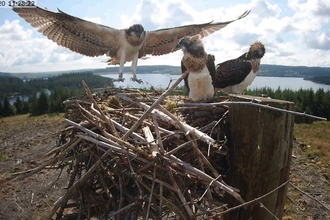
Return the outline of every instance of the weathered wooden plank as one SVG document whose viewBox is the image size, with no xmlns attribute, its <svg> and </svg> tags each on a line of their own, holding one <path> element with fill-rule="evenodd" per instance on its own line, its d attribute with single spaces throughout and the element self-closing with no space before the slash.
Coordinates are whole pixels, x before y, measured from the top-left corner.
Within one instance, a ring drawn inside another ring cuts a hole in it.
<svg viewBox="0 0 330 220">
<path fill-rule="evenodd" d="M 259 197 L 276 188 L 288 180 L 289 176 L 292 149 L 294 117 L 292 114 L 280 112 L 272 110 L 249 105 L 231 105 L 229 112 L 229 125 L 230 129 L 229 142 L 229 160 L 231 168 L 225 180 L 228 184 L 239 189 L 242 197 L 245 201 L 249 201 Z M 256 202 L 245 209 L 243 208 L 225 215 L 224 220 L 267 219 L 274 219 L 268 211 L 260 206 L 260 203 Z M 286 197 L 286 187 L 283 187 L 270 195 L 264 198 L 260 201 L 267 209 L 280 219 L 282 219 L 284 205 Z M 230 95 L 231 101 L 245 101 L 258 100 L 259 104 L 264 104 L 288 110 L 293 110 L 295 104 L 291 102 L 258 97 L 239 95 Z M 227 200 L 230 207 L 237 205 L 236 201 L 228 197 Z"/>
</svg>

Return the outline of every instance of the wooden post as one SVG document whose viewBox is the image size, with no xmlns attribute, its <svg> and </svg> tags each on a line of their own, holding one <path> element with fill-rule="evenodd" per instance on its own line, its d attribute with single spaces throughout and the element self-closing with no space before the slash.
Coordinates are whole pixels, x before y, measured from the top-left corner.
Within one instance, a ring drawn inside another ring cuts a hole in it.
<svg viewBox="0 0 330 220">
<path fill-rule="evenodd" d="M 230 105 L 229 116 L 229 126 L 230 130 L 229 134 L 229 162 L 231 167 L 225 180 L 226 183 L 240 190 L 240 194 L 245 201 L 250 201 L 262 196 L 276 188 L 288 180 L 292 153 L 293 135 L 294 116 L 291 114 L 249 105 L 235 105 Z M 287 186 L 285 186 L 260 201 L 269 211 L 261 207 L 260 203 L 256 202 L 248 206 L 229 213 L 224 216 L 224 220 L 270 219 L 277 219 L 270 213 L 273 213 L 278 219 L 282 219 L 283 212 L 286 196 Z M 263 104 L 288 110 L 293 110 L 294 103 L 286 101 L 257 97 L 241 95 L 230 95 L 231 101 L 244 101 L 259 100 L 260 104 Z M 227 196 L 226 201 L 230 208 L 238 204 L 233 199 Z"/>
</svg>

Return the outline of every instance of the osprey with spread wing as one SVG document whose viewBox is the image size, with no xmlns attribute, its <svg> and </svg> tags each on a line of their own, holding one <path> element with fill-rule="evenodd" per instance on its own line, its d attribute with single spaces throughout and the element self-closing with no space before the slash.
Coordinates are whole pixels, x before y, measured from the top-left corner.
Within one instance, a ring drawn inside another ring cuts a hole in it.
<svg viewBox="0 0 330 220">
<path fill-rule="evenodd" d="M 87 21 L 70 15 L 63 12 L 58 9 L 58 13 L 37 7 L 33 8 L 14 7 L 13 9 L 18 15 L 24 19 L 49 39 L 64 47 L 81 54 L 92 57 L 106 55 L 110 57 L 108 64 L 119 64 L 119 80 L 123 80 L 122 76 L 125 63 L 132 61 L 131 68 L 133 75 L 132 80 L 141 83 L 141 80 L 136 78 L 136 71 L 138 59 L 143 58 L 148 54 L 157 56 L 167 54 L 179 50 L 176 46 L 181 38 L 188 35 L 192 36 L 198 34 L 203 38 L 219 30 L 232 22 L 246 17 L 250 11 L 245 12 L 235 20 L 223 22 L 211 22 L 199 24 L 188 25 L 151 31 L 146 31 L 141 24 L 135 24 L 126 29 L 117 29 Z"/>
</svg>

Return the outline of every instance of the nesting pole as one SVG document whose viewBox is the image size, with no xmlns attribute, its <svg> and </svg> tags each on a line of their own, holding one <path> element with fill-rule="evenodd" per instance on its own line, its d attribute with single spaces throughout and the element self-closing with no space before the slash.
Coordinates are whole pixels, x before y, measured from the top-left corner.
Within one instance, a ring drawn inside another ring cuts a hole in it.
<svg viewBox="0 0 330 220">
<path fill-rule="evenodd" d="M 231 167 L 225 179 L 226 183 L 240 190 L 240 194 L 245 201 L 250 201 L 262 196 L 276 188 L 288 180 L 290 168 L 293 138 L 294 115 L 251 105 L 237 104 L 230 105 L 229 116 L 229 126 L 230 130 L 229 134 L 229 160 Z M 245 208 L 241 208 L 229 213 L 224 216 L 224 220 L 268 219 L 275 219 L 273 213 L 278 219 L 282 219 L 284 205 L 286 198 L 286 185 L 278 190 L 257 202 L 249 205 Z M 294 103 L 286 101 L 257 97 L 241 95 L 230 95 L 231 101 L 243 101 L 250 102 L 257 99 L 260 104 L 267 105 L 288 110 L 293 110 Z M 238 204 L 233 199 L 228 197 L 227 201 L 230 208 Z"/>
</svg>

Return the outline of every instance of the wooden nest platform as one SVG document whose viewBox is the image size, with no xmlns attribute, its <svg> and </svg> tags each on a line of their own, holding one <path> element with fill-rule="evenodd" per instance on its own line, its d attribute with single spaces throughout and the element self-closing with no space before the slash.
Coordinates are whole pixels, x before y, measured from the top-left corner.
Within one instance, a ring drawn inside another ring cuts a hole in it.
<svg viewBox="0 0 330 220">
<path fill-rule="evenodd" d="M 180 103 L 187 102 L 187 96 L 168 96 L 163 100 L 159 100 L 160 95 L 158 91 L 144 91 L 136 89 L 127 89 L 109 88 L 102 93 L 92 94 L 84 82 L 87 96 L 81 100 L 66 100 L 66 120 L 67 126 L 60 134 L 57 147 L 53 148 L 46 156 L 53 158 L 46 164 L 67 170 L 69 179 L 66 193 L 56 202 L 52 211 L 46 219 L 75 219 L 79 218 L 114 219 L 193 219 L 203 219 L 209 216 L 216 216 L 224 207 L 223 197 L 226 193 L 241 203 L 243 202 L 237 190 L 227 185 L 221 178 L 229 168 L 226 154 L 227 142 L 226 136 L 228 108 L 224 106 L 210 107 L 178 107 Z M 65 209 L 75 207 L 76 213 L 66 214 Z M 151 109 L 158 99 L 159 103 Z"/>
<path fill-rule="evenodd" d="M 101 92 L 92 94 L 87 85 L 83 82 L 87 94 L 83 98 L 66 100 L 66 128 L 61 131 L 56 145 L 46 154 L 42 165 L 31 170 L 15 174 L 24 178 L 47 168 L 59 169 L 60 174 L 65 170 L 68 176 L 68 184 L 63 195 L 55 203 L 51 211 L 44 219 L 205 219 L 257 219 L 282 218 L 286 196 L 286 186 L 289 181 L 289 176 L 292 148 L 294 115 L 308 116 L 304 113 L 293 112 L 293 103 L 260 97 L 237 95 L 216 98 L 208 103 L 191 103 L 186 96 L 170 95 L 187 73 L 186 71 L 172 86 L 165 91 L 133 89 L 108 88 Z"/>
<path fill-rule="evenodd" d="M 186 96 L 170 95 L 187 73 L 186 71 L 166 92 L 151 90 L 108 88 L 104 91 L 92 94 L 87 85 L 83 82 L 87 95 L 81 99 L 66 100 L 66 127 L 58 137 L 58 144 L 48 152 L 43 165 L 23 173 L 23 179 L 48 167 L 67 171 L 68 183 L 64 195 L 56 201 L 52 210 L 44 219 L 223 219 L 227 220 L 259 219 L 282 218 L 286 196 L 286 190 L 289 178 L 293 136 L 294 115 L 305 116 L 323 120 L 322 118 L 293 111 L 293 103 L 261 97 L 234 95 L 216 98 L 208 103 L 191 103 Z"/>
</svg>

